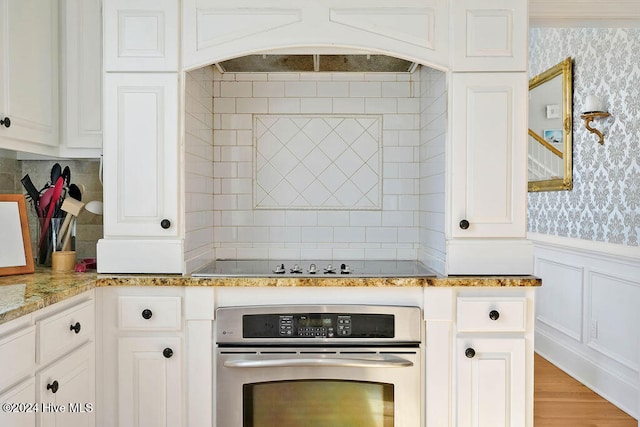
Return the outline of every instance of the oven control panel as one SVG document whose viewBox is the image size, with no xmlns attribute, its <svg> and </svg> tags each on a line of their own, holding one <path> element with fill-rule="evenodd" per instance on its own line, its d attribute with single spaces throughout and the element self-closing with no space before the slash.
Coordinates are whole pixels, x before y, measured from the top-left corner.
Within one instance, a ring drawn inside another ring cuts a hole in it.
<svg viewBox="0 0 640 427">
<path fill-rule="evenodd" d="M 300 313 L 284 314 L 266 314 L 244 315 L 242 328 L 243 338 L 362 338 L 394 338 L 395 334 L 394 323 L 394 316 L 390 314 L 363 314 L 341 313 Z"/>
</svg>

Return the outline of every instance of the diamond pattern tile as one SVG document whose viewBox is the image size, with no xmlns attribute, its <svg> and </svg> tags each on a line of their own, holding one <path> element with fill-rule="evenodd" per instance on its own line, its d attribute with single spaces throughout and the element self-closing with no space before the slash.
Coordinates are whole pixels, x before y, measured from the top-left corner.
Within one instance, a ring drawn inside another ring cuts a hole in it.
<svg viewBox="0 0 640 427">
<path fill-rule="evenodd" d="M 254 180 L 254 197 L 256 208 L 275 209 L 282 208 L 295 209 L 381 209 L 380 191 L 382 175 L 381 166 L 381 116 L 375 115 L 342 116 L 294 115 L 257 115 L 254 121 L 254 134 L 256 166 Z"/>
</svg>

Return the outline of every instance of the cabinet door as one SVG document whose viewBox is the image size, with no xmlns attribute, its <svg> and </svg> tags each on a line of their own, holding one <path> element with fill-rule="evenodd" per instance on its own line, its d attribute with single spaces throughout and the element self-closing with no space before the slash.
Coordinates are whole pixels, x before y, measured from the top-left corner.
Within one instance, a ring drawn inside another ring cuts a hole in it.
<svg viewBox="0 0 640 427">
<path fill-rule="evenodd" d="M 525 427 L 527 418 L 525 407 L 526 388 L 525 343 L 525 338 L 458 338 L 456 350 L 457 374 L 457 425 L 475 427 L 515 427 Z"/>
<path fill-rule="evenodd" d="M 61 60 L 61 103 L 61 143 L 60 152 L 61 156 L 76 157 L 95 157 L 100 154 L 102 146 L 102 12 L 100 0 L 61 0 Z"/>
<path fill-rule="evenodd" d="M 118 338 L 118 382 L 119 426 L 144 426 L 165 427 L 178 426 L 182 425 L 181 341 L 179 337 L 155 337 L 151 338 L 131 337 Z"/>
<path fill-rule="evenodd" d="M 0 0 L 0 79 L 0 119 L 10 118 L 10 127 L 0 126 L 0 147 L 43 154 L 57 154 L 58 134 L 58 15 L 57 1 L 25 0 Z"/>
<path fill-rule="evenodd" d="M 176 237 L 178 233 L 178 128 L 178 76 L 174 74 L 126 74 L 114 73 L 105 75 L 104 184 L 105 209 L 104 214 L 104 237 Z"/>
<path fill-rule="evenodd" d="M 23 427 L 32 427 L 36 425 L 36 410 L 42 409 L 36 402 L 35 381 L 33 377 L 13 387 L 6 392 L 0 395 L 0 402 L 3 404 L 10 404 L 10 411 L 3 409 L 0 413 L 0 426 Z"/>
<path fill-rule="evenodd" d="M 105 60 L 105 71 L 178 71 L 178 49 L 180 37 L 178 22 L 180 14 L 178 0 L 104 0 Z"/>
<path fill-rule="evenodd" d="M 452 84 L 450 125 L 451 133 L 451 151 L 450 155 L 451 175 L 451 237 L 525 238 L 527 181 L 526 145 L 527 127 L 527 77 L 525 73 L 453 73 Z"/>
<path fill-rule="evenodd" d="M 91 342 L 62 358 L 37 374 L 38 393 L 41 404 L 41 412 L 37 415 L 40 419 L 39 427 L 90 427 L 95 425 L 95 355 L 94 344 Z"/>
<path fill-rule="evenodd" d="M 452 27 L 456 30 L 451 32 L 452 42 L 451 58 L 453 71 L 527 71 L 528 15 L 528 7 L 527 0 L 453 0 L 451 16 Z"/>
</svg>

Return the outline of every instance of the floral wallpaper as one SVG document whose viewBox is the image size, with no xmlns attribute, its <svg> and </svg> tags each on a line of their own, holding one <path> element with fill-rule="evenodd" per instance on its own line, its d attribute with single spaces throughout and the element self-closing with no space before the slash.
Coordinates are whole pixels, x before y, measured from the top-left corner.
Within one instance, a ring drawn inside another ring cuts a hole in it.
<svg viewBox="0 0 640 427">
<path fill-rule="evenodd" d="M 573 129 L 574 183 L 572 191 L 529 193 L 528 216 L 528 230 L 532 232 L 634 246 L 639 246 L 640 222 L 640 29 L 570 28 L 535 28 L 530 30 L 530 76 L 534 76 L 571 56 L 574 61 Z M 604 145 L 597 144 L 597 137 L 586 130 L 580 117 L 586 98 L 590 93 L 601 97 L 612 117 L 596 122 L 596 128 L 604 130 L 605 140 Z"/>
</svg>

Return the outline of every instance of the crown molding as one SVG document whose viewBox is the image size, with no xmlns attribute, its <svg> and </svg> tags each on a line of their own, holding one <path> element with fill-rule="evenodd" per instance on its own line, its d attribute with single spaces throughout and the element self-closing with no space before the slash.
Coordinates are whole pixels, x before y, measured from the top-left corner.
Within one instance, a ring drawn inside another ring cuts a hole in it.
<svg viewBox="0 0 640 427">
<path fill-rule="evenodd" d="M 529 11 L 530 27 L 603 27 L 607 28 L 624 27 L 640 27 L 640 2 L 636 0 L 612 0 L 608 1 L 596 0 L 529 0 Z"/>
</svg>

